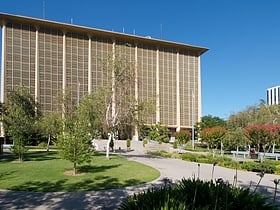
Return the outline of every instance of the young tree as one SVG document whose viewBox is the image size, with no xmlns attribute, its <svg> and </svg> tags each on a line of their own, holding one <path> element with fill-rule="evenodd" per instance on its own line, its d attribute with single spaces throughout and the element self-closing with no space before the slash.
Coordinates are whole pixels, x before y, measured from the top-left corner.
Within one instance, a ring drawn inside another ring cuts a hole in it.
<svg viewBox="0 0 280 210">
<path fill-rule="evenodd" d="M 56 139 L 59 133 L 61 132 L 62 128 L 62 121 L 61 114 L 53 112 L 51 113 L 47 113 L 43 115 L 40 119 L 39 124 L 39 128 L 41 131 L 42 135 L 48 139 L 47 146 L 47 151 L 49 151 L 49 146 L 52 139 Z"/>
<path fill-rule="evenodd" d="M 102 132 L 102 116 L 104 112 L 104 96 L 102 92 L 103 91 L 98 91 L 94 94 L 92 94 L 84 95 L 78 107 L 77 112 L 85 127 L 89 135 L 89 138 L 93 139 L 94 138 L 98 138 L 100 133 L 101 130 Z"/>
<path fill-rule="evenodd" d="M 149 127 L 149 134 L 148 134 L 151 140 L 158 141 L 160 143 L 165 142 L 163 143 L 168 143 L 170 139 L 170 132 L 168 128 L 167 127 L 160 124 L 155 124 L 157 125 L 153 125 Z"/>
<path fill-rule="evenodd" d="M 16 90 L 10 91 L 7 97 L 7 101 L 5 104 L 5 109 L 3 117 L 3 122 L 4 128 L 6 135 L 12 137 L 14 145 L 13 152 L 17 154 L 20 162 L 22 162 L 24 154 L 26 150 L 25 146 L 31 139 L 34 132 L 34 126 L 40 114 L 38 104 L 34 103 L 36 102 L 26 88 L 21 87 Z"/>
<path fill-rule="evenodd" d="M 189 131 L 185 130 L 180 130 L 180 131 L 175 133 L 175 138 L 179 145 L 182 146 L 188 142 L 191 138 L 191 133 Z"/>
<path fill-rule="evenodd" d="M 232 148 L 235 147 L 237 152 L 238 150 L 239 152 L 240 147 L 246 147 L 248 144 L 248 140 L 245 135 L 245 130 L 243 128 L 239 127 L 236 128 L 234 129 L 235 128 L 229 129 L 226 133 L 224 137 L 225 143 L 225 144 L 228 148 Z"/>
<path fill-rule="evenodd" d="M 208 147 L 212 149 L 213 155 L 215 154 L 215 150 L 217 149 L 220 144 L 221 148 L 222 151 L 222 141 L 224 136 L 226 132 L 226 130 L 224 127 L 218 126 L 214 126 L 216 127 L 206 128 L 202 129 L 201 133 L 200 134 L 202 141 L 207 143 Z"/>
<path fill-rule="evenodd" d="M 279 140 L 280 126 L 278 125 L 253 125 L 245 128 L 246 132 L 246 135 L 249 140 L 250 144 L 256 146 L 258 153 L 260 150 L 262 146 L 264 153 L 265 153 L 271 149 L 271 147 L 275 145 L 277 140 L 278 142 Z"/>
<path fill-rule="evenodd" d="M 61 156 L 65 159 L 71 161 L 73 164 L 73 174 L 75 175 L 77 172 L 77 165 L 85 162 L 89 162 L 92 154 L 91 140 L 86 125 L 76 112 L 69 116 L 66 116 L 64 120 L 64 127 L 63 131 L 58 137 L 59 147 L 60 145 L 61 151 Z"/>
</svg>

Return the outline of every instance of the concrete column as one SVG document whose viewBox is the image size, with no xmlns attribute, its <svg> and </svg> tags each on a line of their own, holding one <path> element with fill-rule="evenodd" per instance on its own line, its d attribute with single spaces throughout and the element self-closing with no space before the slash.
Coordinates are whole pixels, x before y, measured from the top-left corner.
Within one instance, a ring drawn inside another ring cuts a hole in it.
<svg viewBox="0 0 280 210">
<path fill-rule="evenodd" d="M 92 66 L 91 57 L 92 57 L 91 52 L 92 49 L 91 44 L 91 37 L 89 34 L 88 49 L 88 93 L 91 93 L 92 91 L 92 73 L 91 64 Z"/>
<path fill-rule="evenodd" d="M 2 47 L 1 51 L 2 49 L 1 59 L 2 63 L 1 61 L 1 99 L 0 99 L 3 104 L 4 101 L 4 92 L 5 82 L 4 84 L 5 80 L 5 64 L 6 62 L 5 57 L 6 51 L 5 53 L 6 47 L 6 24 L 3 20 L 2 27 Z"/>
<path fill-rule="evenodd" d="M 138 56 L 137 52 L 138 54 L 138 48 L 136 44 L 135 49 L 135 64 L 134 68 L 135 72 L 134 71 L 135 75 L 135 105 L 137 109 L 138 103 Z M 133 140 L 139 140 L 139 136 L 138 125 L 135 125 L 134 132 Z M 138 113 L 136 110 L 136 119 L 138 122 Z"/>
<path fill-rule="evenodd" d="M 35 101 L 38 102 L 39 94 L 39 27 L 36 27 L 36 31 L 35 46 Z"/>
<path fill-rule="evenodd" d="M 63 99 L 62 110 L 63 108 L 62 113 L 62 118 L 64 118 L 65 114 L 65 100 L 64 102 L 66 91 L 66 31 L 63 31 L 63 57 L 62 64 L 63 62 L 62 66 L 63 70 L 62 75 L 63 79 L 62 80 L 62 85 Z"/>
<path fill-rule="evenodd" d="M 156 54 L 156 123 L 160 123 L 160 95 L 159 78 L 159 49 L 157 49 Z"/>
<path fill-rule="evenodd" d="M 63 32 L 63 82 L 62 84 L 63 88 L 62 86 L 63 90 L 63 94 L 65 94 L 66 88 L 66 32 Z"/>
<path fill-rule="evenodd" d="M 177 52 L 176 67 L 176 123 L 177 125 L 176 132 L 180 131 L 181 122 L 180 119 L 180 77 L 179 72 L 180 74 L 179 67 L 179 51 Z"/>
<path fill-rule="evenodd" d="M 197 106 L 198 110 L 196 118 L 197 123 L 198 122 L 200 122 L 202 117 L 202 102 L 201 97 L 202 99 L 201 94 L 201 71 L 200 56 L 198 58 L 198 75 L 197 77 L 198 85 L 197 89 L 198 88 L 196 92 L 197 92 Z"/>
<path fill-rule="evenodd" d="M 5 77 L 5 71 L 6 71 L 5 67 L 6 59 L 5 61 L 6 56 L 5 58 L 6 51 L 5 53 L 6 47 L 6 24 L 3 20 L 2 25 L 2 46 L 1 63 L 1 95 L 0 97 L 1 103 L 4 103 L 4 98 Z M 4 137 L 5 133 L 4 131 L 3 124 L 4 123 L 0 122 L 0 136 L 3 137 Z"/>
</svg>

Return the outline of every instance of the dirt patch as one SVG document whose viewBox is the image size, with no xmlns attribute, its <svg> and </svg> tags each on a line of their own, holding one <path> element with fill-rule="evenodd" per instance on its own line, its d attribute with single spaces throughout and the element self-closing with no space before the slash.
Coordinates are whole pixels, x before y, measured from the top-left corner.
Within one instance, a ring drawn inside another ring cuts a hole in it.
<svg viewBox="0 0 280 210">
<path fill-rule="evenodd" d="M 70 171 L 66 171 L 65 170 L 64 175 L 71 176 L 82 176 L 86 174 L 78 171 L 77 171 L 75 175 L 73 170 L 68 170 Z"/>
</svg>

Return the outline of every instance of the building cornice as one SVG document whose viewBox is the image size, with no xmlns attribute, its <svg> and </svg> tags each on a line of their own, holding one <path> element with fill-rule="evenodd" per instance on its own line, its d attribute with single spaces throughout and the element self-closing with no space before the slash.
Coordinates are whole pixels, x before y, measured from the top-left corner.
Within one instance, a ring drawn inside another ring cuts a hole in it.
<svg viewBox="0 0 280 210">
<path fill-rule="evenodd" d="M 179 50 L 191 50 L 198 53 L 198 57 L 209 49 L 208 48 L 181 43 L 168 41 L 149 37 L 145 37 L 116 32 L 89 27 L 77 25 L 64 23 L 53 21 L 42 19 L 26 17 L 26 16 L 13 15 L 4 13 L 0 13 L 0 24 L 11 22 L 17 22 L 29 24 L 38 27 L 44 27 L 55 28 L 62 31 L 83 33 L 91 36 L 91 35 L 107 37 L 112 39 L 129 41 L 131 42 L 140 44 L 140 43 L 158 46 L 162 46 L 171 47 L 175 48 Z"/>
</svg>

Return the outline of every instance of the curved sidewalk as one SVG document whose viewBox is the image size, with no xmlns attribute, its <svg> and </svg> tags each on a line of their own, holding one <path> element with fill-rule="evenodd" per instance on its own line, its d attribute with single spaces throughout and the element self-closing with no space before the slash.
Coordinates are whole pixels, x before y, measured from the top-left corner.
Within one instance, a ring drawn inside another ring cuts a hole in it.
<svg viewBox="0 0 280 210">
<path fill-rule="evenodd" d="M 204 180 L 211 180 L 212 176 L 212 170 L 213 166 L 210 164 L 202 164 L 198 165 L 198 163 L 188 162 L 176 159 L 169 159 L 145 155 L 142 145 L 142 142 L 133 142 L 132 146 L 133 151 L 122 154 L 128 158 L 128 159 L 140 162 L 155 168 L 159 170 L 161 174 L 159 178 L 150 183 L 139 186 L 125 187 L 127 188 L 100 191 L 82 192 L 60 193 L 23 192 L 0 190 L 0 209 L 34 209 L 39 210 L 60 209 L 116 209 L 124 198 L 136 192 L 139 192 L 150 187 L 155 187 L 164 184 L 167 179 L 174 181 L 184 178 L 198 177 Z M 259 176 L 252 172 L 238 171 L 237 176 L 238 182 L 238 186 L 243 187 L 250 187 L 253 191 L 259 180 Z M 273 180 L 276 179 L 280 179 L 280 176 L 275 175 L 265 174 L 258 188 L 258 191 L 272 198 L 273 196 L 275 186 Z M 222 178 L 232 184 L 235 173 L 235 170 L 215 166 L 213 175 L 213 179 Z M 280 204 L 280 193 L 278 189 L 277 194 L 277 203 Z"/>
</svg>

